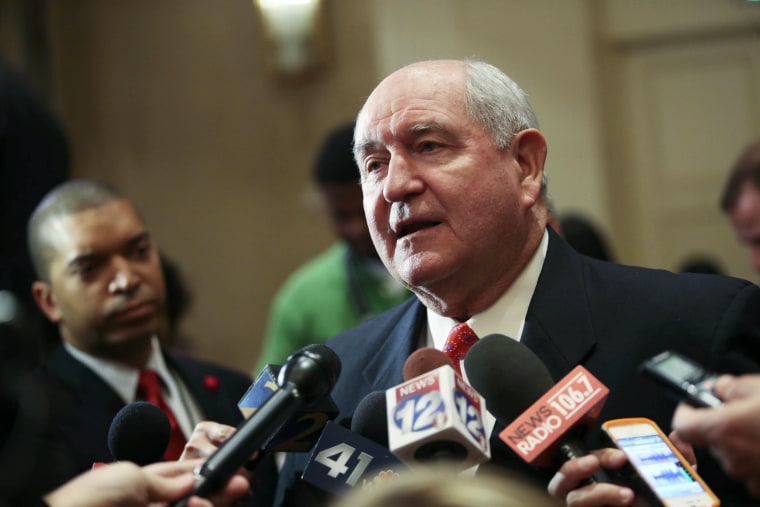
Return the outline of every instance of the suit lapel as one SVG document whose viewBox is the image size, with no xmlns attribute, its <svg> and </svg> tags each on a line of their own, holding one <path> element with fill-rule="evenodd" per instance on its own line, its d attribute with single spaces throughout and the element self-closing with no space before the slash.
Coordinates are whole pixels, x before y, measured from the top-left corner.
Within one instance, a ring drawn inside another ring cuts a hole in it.
<svg viewBox="0 0 760 507">
<path fill-rule="evenodd" d="M 525 326 L 522 337 L 522 342 L 533 350 L 545 364 L 557 381 L 576 365 L 581 363 L 595 345 L 596 341 L 586 294 L 584 279 L 584 259 L 555 233 L 549 228 L 550 238 L 546 258 L 526 318 Z"/>
<path fill-rule="evenodd" d="M 403 365 L 409 355 L 418 348 L 418 339 L 426 315 L 424 307 L 417 298 L 412 298 L 406 310 L 391 328 L 387 334 L 380 333 L 379 340 L 374 353 L 363 372 L 364 378 L 372 390 L 383 390 L 403 382 Z"/>
<path fill-rule="evenodd" d="M 125 404 L 124 400 L 99 376 L 89 368 L 78 361 L 61 346 L 53 354 L 46 366 L 55 378 L 59 379 L 74 392 L 83 400 L 96 400 L 96 403 L 83 403 L 83 407 L 93 407 L 93 413 L 102 413 L 103 406 L 112 407 L 117 407 L 116 412 Z"/>
<path fill-rule="evenodd" d="M 546 258 L 532 299 L 527 314 L 521 342 L 533 350 L 546 366 L 555 380 L 559 380 L 584 359 L 595 345 L 595 339 L 586 298 L 583 276 L 583 259 L 550 229 L 550 238 Z M 492 457 L 491 462 L 500 464 L 521 473 L 534 475 L 542 474 L 547 483 L 552 473 L 535 469 L 521 460 L 498 436 L 505 426 L 497 420 L 490 437 Z"/>
<path fill-rule="evenodd" d="M 110 453 L 107 447 L 107 434 L 114 416 L 126 404 L 113 389 L 95 373 L 72 356 L 61 346 L 52 355 L 46 365 L 52 382 L 60 382 L 76 401 L 74 405 L 66 405 L 56 417 L 61 420 L 61 426 L 68 432 L 75 432 L 68 437 L 79 446 L 77 452 L 82 456 L 95 457 L 95 461 L 110 461 Z M 53 400 L 54 407 L 58 400 Z"/>
<path fill-rule="evenodd" d="M 232 399 L 224 393 L 220 393 L 225 387 L 219 385 L 221 379 L 212 376 L 197 367 L 195 363 L 168 354 L 162 348 L 162 353 L 166 363 L 175 373 L 187 389 L 187 393 L 197 405 L 201 412 L 199 416 L 203 419 L 214 418 L 215 421 L 227 424 L 235 424 L 242 416 L 236 405 L 237 400 Z M 212 377 L 217 388 L 210 387 L 207 383 L 208 377 Z"/>
</svg>

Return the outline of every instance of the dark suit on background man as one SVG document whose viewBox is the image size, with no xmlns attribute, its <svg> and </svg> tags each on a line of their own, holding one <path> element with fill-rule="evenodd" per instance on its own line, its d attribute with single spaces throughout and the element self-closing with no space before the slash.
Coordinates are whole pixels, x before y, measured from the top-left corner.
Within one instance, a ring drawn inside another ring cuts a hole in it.
<svg viewBox="0 0 760 507">
<path fill-rule="evenodd" d="M 678 350 L 710 368 L 760 371 L 760 288 L 744 280 L 700 275 L 675 275 L 669 272 L 617 265 L 579 255 L 549 228 L 549 248 L 528 313 L 521 342 L 533 350 L 546 365 L 556 381 L 580 363 L 611 390 L 598 422 L 621 417 L 646 417 L 654 419 L 667 433 L 675 405 L 660 389 L 637 374 L 637 365 L 665 349 Z M 402 370 L 405 359 L 416 349 L 426 322 L 425 306 L 413 299 L 326 343 L 341 356 L 343 368 L 332 395 L 340 410 L 338 420 L 351 417 L 359 401 L 370 392 L 387 389 L 402 382 Z M 727 505 L 746 505 L 750 501 L 742 485 L 726 478 L 710 455 L 704 452 L 698 459 L 700 473 Z M 537 471 L 524 464 L 497 436 L 503 427 L 497 423 L 492 434 L 492 464 L 517 470 L 547 481 L 553 471 Z M 288 482 L 306 463 L 306 457 L 290 455 L 281 473 L 283 482 Z M 601 447 L 598 428 L 594 428 L 587 443 L 590 450 Z"/>
<path fill-rule="evenodd" d="M 108 446 L 108 432 L 113 418 L 125 405 L 124 400 L 97 374 L 68 353 L 63 347 L 58 347 L 38 374 L 48 389 L 52 429 L 56 435 L 53 441 L 60 445 L 46 467 L 45 477 L 50 479 L 51 486 L 56 486 L 76 475 L 91 468 L 94 462 L 113 462 Z M 235 427 L 242 421 L 242 415 L 237 406 L 237 402 L 251 384 L 251 380 L 244 374 L 219 366 L 187 357 L 171 355 L 163 352 L 168 366 L 181 378 L 206 418 L 221 421 Z"/>
</svg>

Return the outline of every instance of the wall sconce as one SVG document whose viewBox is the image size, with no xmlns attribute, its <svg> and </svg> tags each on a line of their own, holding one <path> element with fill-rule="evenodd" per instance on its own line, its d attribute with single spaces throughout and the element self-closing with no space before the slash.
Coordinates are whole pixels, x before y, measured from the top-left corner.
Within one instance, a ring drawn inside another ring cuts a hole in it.
<svg viewBox="0 0 760 507">
<path fill-rule="evenodd" d="M 291 76 L 301 75 L 315 69 L 324 61 L 326 54 L 325 34 L 322 28 L 324 4 L 321 0 L 253 0 L 261 15 L 262 23 L 266 38 L 267 56 L 273 68 L 279 73 Z"/>
</svg>

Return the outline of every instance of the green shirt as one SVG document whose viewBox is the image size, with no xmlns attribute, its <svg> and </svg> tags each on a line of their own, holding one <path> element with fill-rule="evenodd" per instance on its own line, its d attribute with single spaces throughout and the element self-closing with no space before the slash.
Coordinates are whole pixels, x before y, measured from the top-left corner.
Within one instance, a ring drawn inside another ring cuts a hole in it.
<svg viewBox="0 0 760 507">
<path fill-rule="evenodd" d="M 274 298 L 262 351 L 254 375 L 258 374 L 266 364 L 283 364 L 290 353 L 310 344 L 321 343 L 345 330 L 352 328 L 368 317 L 382 312 L 406 300 L 412 294 L 390 278 L 384 268 L 380 276 L 352 255 L 344 243 L 336 243 L 332 247 L 297 269 L 286 281 Z M 352 290 L 348 270 L 349 265 L 353 271 L 356 290 Z M 366 311 L 362 314 L 357 299 L 362 301 Z"/>
</svg>

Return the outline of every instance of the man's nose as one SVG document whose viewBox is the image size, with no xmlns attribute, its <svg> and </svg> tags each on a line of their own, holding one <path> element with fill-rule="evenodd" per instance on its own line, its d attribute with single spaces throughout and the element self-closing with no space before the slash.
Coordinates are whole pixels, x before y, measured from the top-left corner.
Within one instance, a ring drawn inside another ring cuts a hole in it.
<svg viewBox="0 0 760 507">
<path fill-rule="evenodd" d="M 140 278 L 137 272 L 133 269 L 128 261 L 124 260 L 117 260 L 114 274 L 108 285 L 108 290 L 110 294 L 128 293 L 133 291 L 140 285 Z"/>
<path fill-rule="evenodd" d="M 421 180 L 418 176 L 413 164 L 406 155 L 398 154 L 394 154 L 391 159 L 388 165 L 388 172 L 384 182 L 383 195 L 387 202 L 398 202 L 403 201 L 409 195 L 421 192 L 424 186 Z"/>
</svg>

